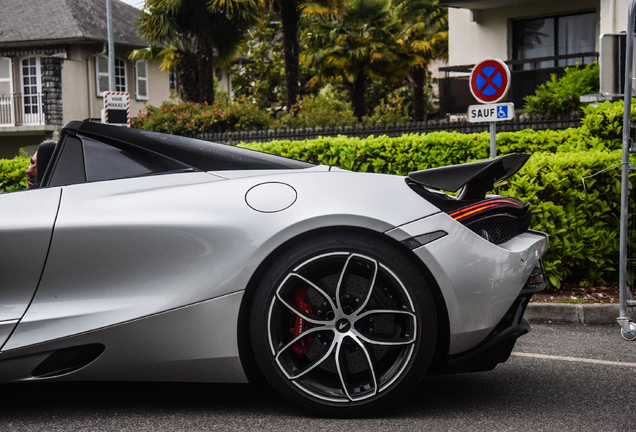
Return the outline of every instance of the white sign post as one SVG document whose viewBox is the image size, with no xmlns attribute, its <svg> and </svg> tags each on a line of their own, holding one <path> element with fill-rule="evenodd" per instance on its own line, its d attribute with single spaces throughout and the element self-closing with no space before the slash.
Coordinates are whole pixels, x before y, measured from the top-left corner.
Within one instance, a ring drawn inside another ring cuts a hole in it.
<svg viewBox="0 0 636 432">
<path fill-rule="evenodd" d="M 102 121 L 103 123 L 130 127 L 130 100 L 129 93 L 125 92 L 104 92 L 104 113 Z"/>
<path fill-rule="evenodd" d="M 491 158 L 496 158 L 496 122 L 512 119 L 514 115 L 514 104 L 510 103 L 503 103 L 497 104 L 500 100 L 504 98 L 508 91 L 510 86 L 511 78 L 510 72 L 506 64 L 501 60 L 494 58 L 487 58 L 480 61 L 474 68 L 471 73 L 469 81 L 471 92 L 477 101 L 486 105 L 474 105 L 469 107 L 468 114 L 468 118 L 469 122 L 490 122 L 490 154 Z"/>
</svg>

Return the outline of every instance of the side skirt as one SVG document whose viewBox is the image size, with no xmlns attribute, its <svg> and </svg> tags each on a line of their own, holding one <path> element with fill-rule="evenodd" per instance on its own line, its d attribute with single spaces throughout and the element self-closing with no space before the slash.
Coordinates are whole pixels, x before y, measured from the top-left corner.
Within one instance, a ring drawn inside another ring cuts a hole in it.
<svg viewBox="0 0 636 432">
<path fill-rule="evenodd" d="M 239 357 L 237 338 L 238 313 L 243 295 L 243 291 L 132 321 L 54 341 L 0 353 L 0 382 L 16 381 L 162 381 L 247 383 Z M 86 364 L 64 371 L 65 364 L 57 359 L 73 352 L 86 352 L 82 347 L 101 345 L 104 349 L 86 360 Z M 50 370 L 57 361 L 61 365 L 58 372 L 49 370 L 43 375 L 37 367 L 43 364 Z"/>
</svg>

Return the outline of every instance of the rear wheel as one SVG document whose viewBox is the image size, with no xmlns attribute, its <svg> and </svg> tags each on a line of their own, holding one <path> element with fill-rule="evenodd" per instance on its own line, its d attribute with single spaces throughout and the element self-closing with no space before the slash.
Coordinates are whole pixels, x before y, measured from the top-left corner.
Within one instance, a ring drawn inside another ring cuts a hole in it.
<svg viewBox="0 0 636 432">
<path fill-rule="evenodd" d="M 404 254 L 387 242 L 368 235 L 330 234 L 309 239 L 295 246 L 277 260 L 262 280 L 252 306 L 250 325 L 253 349 L 262 372 L 275 389 L 289 400 L 322 415 L 337 416 L 355 416 L 364 415 L 403 396 L 416 385 L 426 371 L 434 350 L 437 324 L 433 299 L 422 275 Z"/>
</svg>

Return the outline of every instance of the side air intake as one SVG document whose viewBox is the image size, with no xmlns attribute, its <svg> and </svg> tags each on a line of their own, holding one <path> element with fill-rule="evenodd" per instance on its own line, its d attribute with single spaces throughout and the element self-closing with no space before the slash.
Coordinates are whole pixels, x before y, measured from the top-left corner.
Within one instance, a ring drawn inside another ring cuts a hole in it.
<svg viewBox="0 0 636 432">
<path fill-rule="evenodd" d="M 55 351 L 37 366 L 31 373 L 33 377 L 40 378 L 49 378 L 64 375 L 78 370 L 88 365 L 100 356 L 103 352 L 105 348 L 103 344 L 90 344 L 81 346 L 67 348 Z"/>
</svg>

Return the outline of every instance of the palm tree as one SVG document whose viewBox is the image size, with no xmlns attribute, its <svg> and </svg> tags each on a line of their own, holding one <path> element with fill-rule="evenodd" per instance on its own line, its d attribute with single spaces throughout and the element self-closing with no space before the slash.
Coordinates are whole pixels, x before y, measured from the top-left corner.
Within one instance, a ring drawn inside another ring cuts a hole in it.
<svg viewBox="0 0 636 432">
<path fill-rule="evenodd" d="M 293 110 L 297 100 L 299 89 L 300 68 L 299 63 L 300 48 L 299 45 L 299 26 L 301 14 L 320 17 L 327 16 L 334 13 L 341 7 L 343 0 L 261 0 L 263 4 L 269 6 L 274 12 L 280 16 L 283 32 L 283 47 L 285 71 L 284 75 L 285 79 L 286 97 L 286 110 L 289 111 Z"/>
<path fill-rule="evenodd" d="M 312 23 L 304 38 L 307 49 L 302 58 L 319 71 L 307 84 L 312 85 L 341 79 L 349 89 L 354 114 L 359 120 L 365 115 L 365 91 L 369 79 L 381 79 L 387 76 L 396 76 L 405 73 L 409 67 L 416 64 L 418 59 L 406 50 L 399 36 L 405 27 L 391 10 L 391 0 L 354 0 L 346 5 L 341 16 Z"/>
<path fill-rule="evenodd" d="M 425 116 L 424 88 L 426 84 L 428 73 L 428 66 L 433 59 L 448 59 L 448 15 L 447 8 L 438 5 L 438 0 L 396 0 L 395 13 L 406 26 L 403 35 L 404 46 L 414 55 L 418 57 L 418 63 L 411 68 L 409 75 L 409 82 L 413 89 L 413 120 L 422 120 Z"/>
<path fill-rule="evenodd" d="M 226 67 L 236 56 L 236 51 L 250 26 L 254 24 L 257 18 L 258 5 L 257 0 L 146 0 L 138 23 L 140 36 L 151 45 L 146 49 L 133 51 L 131 59 L 161 60 L 161 70 L 175 70 L 177 74 L 178 92 L 183 100 L 202 103 L 206 102 L 213 103 L 215 94 L 214 81 L 215 66 Z"/>
</svg>

